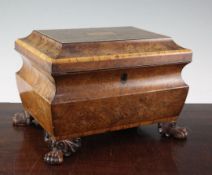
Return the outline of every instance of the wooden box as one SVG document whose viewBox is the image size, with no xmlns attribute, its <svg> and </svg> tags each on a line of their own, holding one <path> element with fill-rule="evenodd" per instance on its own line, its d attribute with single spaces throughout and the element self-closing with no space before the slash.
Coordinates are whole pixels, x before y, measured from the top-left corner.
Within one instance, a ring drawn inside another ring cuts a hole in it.
<svg viewBox="0 0 212 175">
<path fill-rule="evenodd" d="M 183 48 L 178 45 L 169 37 L 157 34 L 132 27 L 114 27 L 110 28 L 71 29 L 51 30 L 34 30 L 27 38 L 18 39 L 15 44 L 16 50 L 22 55 L 23 61 L 23 66 L 16 74 L 18 88 L 26 115 L 16 114 L 14 120 L 14 125 L 30 123 L 29 116 L 32 116 L 42 127 L 47 133 L 47 140 L 65 155 L 70 155 L 68 152 L 75 150 L 74 144 L 79 145 L 79 137 L 116 130 L 134 127 L 147 124 L 159 123 L 159 129 L 162 134 L 166 136 L 173 136 L 177 138 L 185 138 L 187 134 L 184 128 L 176 128 L 174 123 L 179 115 L 181 111 L 188 92 L 188 85 L 182 80 L 181 73 L 183 67 L 191 61 L 192 54 L 191 50 Z M 53 164 L 62 162 L 61 157 L 55 157 L 52 153 L 45 156 L 46 161 Z M 65 150 L 58 146 L 59 142 L 70 148 Z M 72 144 L 67 144 L 68 140 Z"/>
</svg>

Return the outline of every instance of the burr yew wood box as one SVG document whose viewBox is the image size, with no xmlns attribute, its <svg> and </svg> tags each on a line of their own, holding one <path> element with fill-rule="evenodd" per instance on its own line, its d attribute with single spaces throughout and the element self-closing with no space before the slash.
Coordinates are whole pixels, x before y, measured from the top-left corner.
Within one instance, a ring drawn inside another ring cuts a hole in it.
<svg viewBox="0 0 212 175">
<path fill-rule="evenodd" d="M 188 91 L 188 85 L 184 83 L 181 76 L 181 72 L 184 66 L 190 62 L 192 54 L 190 50 L 179 46 L 169 37 L 132 27 L 114 27 L 110 28 L 69 29 L 47 30 L 35 30 L 28 36 L 24 38 L 16 40 L 15 47 L 18 52 L 22 55 L 23 61 L 23 65 L 16 75 L 18 88 L 24 109 L 39 123 L 46 132 L 57 140 L 70 139 L 110 131 L 134 127 L 147 124 L 176 121 L 183 107 Z"/>
</svg>

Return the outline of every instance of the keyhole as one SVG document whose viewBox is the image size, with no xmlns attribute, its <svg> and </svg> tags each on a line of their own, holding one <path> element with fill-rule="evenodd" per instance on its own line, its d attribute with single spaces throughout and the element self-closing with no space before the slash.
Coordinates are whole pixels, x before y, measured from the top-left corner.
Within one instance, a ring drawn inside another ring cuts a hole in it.
<svg viewBox="0 0 212 175">
<path fill-rule="evenodd" d="M 120 79 L 122 83 L 126 83 L 128 77 L 127 73 L 122 73 Z"/>
</svg>

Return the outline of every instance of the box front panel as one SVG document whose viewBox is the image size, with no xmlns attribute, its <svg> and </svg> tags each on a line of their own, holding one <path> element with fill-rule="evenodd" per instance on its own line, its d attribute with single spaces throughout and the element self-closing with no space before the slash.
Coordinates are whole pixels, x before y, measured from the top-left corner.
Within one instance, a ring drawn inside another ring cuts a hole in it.
<svg viewBox="0 0 212 175">
<path fill-rule="evenodd" d="M 149 93 L 132 95 L 117 97 L 88 101 L 67 104 L 63 104 L 53 107 L 56 119 L 54 119 L 55 135 L 56 137 L 60 136 L 75 137 L 87 135 L 109 131 L 133 127 L 141 125 L 147 123 L 154 123 L 162 119 L 169 119 L 173 117 L 173 121 L 178 116 L 183 106 L 183 104 L 187 94 L 187 88 L 181 88 L 179 89 Z"/>
<path fill-rule="evenodd" d="M 188 92 L 188 87 L 183 81 L 180 74 L 184 65 L 167 65 L 167 66 L 130 69 L 116 70 L 109 70 L 77 74 L 73 74 L 56 77 L 55 76 L 57 89 L 55 98 L 52 105 L 52 111 L 54 131 L 56 138 L 66 138 L 88 135 L 108 131 L 132 127 L 141 125 L 143 123 L 153 123 L 163 119 L 169 119 L 173 117 L 173 121 L 178 116 L 182 108 Z"/>
</svg>

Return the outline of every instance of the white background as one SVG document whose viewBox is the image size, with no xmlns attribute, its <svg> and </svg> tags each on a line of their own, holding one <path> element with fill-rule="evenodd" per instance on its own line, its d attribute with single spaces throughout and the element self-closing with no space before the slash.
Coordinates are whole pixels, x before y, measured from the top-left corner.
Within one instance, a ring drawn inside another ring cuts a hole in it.
<svg viewBox="0 0 212 175">
<path fill-rule="evenodd" d="M 173 37 L 176 42 L 180 45 L 193 50 L 193 62 L 185 67 L 183 71 L 183 77 L 186 83 L 190 85 L 190 90 L 186 103 L 212 103 L 212 53 L 212 1 L 208 0 L 144 0 L 54 0 L 37 0 L 33 1 L 29 0 L 0 0 L 0 84 L 0 102 L 20 102 L 20 100 L 16 85 L 15 76 L 15 72 L 20 69 L 22 62 L 20 55 L 14 51 L 14 41 L 18 38 L 26 36 L 34 29 L 76 28 L 85 27 L 100 27 L 123 26 L 134 26 Z"/>
</svg>

